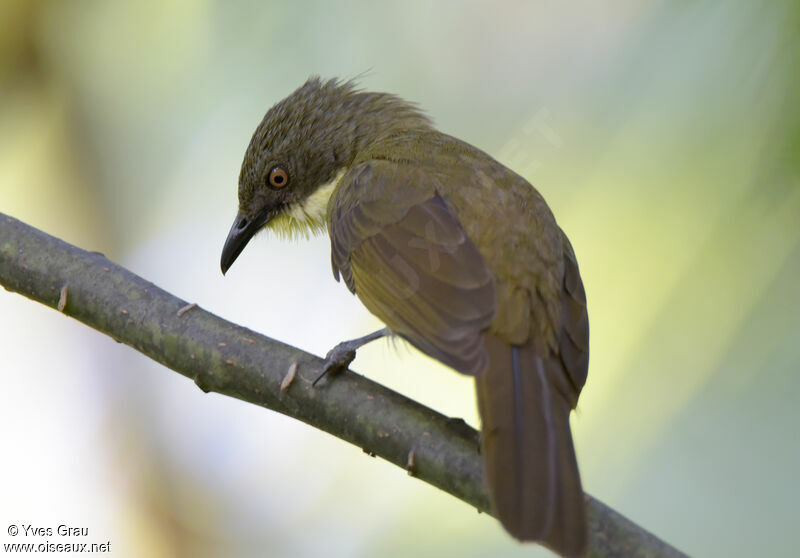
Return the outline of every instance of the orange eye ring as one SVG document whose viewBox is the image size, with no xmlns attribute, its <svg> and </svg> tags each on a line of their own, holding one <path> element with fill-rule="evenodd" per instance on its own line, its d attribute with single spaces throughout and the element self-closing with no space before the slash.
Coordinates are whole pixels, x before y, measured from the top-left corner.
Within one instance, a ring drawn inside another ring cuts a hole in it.
<svg viewBox="0 0 800 558">
<path fill-rule="evenodd" d="M 279 165 L 272 168 L 269 174 L 268 178 L 268 182 L 270 187 L 279 189 L 285 187 L 289 182 L 289 175 L 286 169 Z"/>
</svg>

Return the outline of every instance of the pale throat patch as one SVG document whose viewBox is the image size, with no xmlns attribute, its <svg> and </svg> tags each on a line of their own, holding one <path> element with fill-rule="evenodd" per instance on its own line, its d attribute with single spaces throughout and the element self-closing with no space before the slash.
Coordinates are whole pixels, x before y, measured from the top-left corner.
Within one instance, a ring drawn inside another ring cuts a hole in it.
<svg viewBox="0 0 800 558">
<path fill-rule="evenodd" d="M 323 233 L 327 230 L 326 219 L 328 203 L 333 192 L 347 170 L 343 168 L 339 170 L 331 181 L 320 186 L 308 197 L 304 200 L 290 204 L 287 208 L 271 220 L 266 227 L 285 238 L 306 238 Z"/>
</svg>

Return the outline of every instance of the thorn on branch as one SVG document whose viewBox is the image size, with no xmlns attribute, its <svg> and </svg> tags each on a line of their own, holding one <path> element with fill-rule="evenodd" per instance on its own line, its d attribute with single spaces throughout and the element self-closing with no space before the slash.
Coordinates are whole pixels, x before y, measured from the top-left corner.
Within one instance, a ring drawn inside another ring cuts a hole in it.
<svg viewBox="0 0 800 558">
<path fill-rule="evenodd" d="M 204 393 L 209 393 L 212 389 L 206 384 L 202 378 L 202 375 L 199 375 L 194 378 L 194 381 L 198 388 Z"/>
<path fill-rule="evenodd" d="M 177 312 L 177 316 L 180 317 L 187 312 L 192 309 L 197 307 L 197 303 L 190 303 L 180 308 Z"/>
<path fill-rule="evenodd" d="M 289 367 L 286 374 L 281 383 L 280 388 L 281 393 L 285 393 L 288 389 L 292 383 L 296 376 L 297 371 L 298 367 L 298 361 L 294 360 Z"/>
<path fill-rule="evenodd" d="M 409 476 L 414 476 L 416 472 L 415 452 L 412 448 L 408 453 L 407 462 L 405 468 Z"/>
<path fill-rule="evenodd" d="M 66 284 L 60 289 L 60 295 L 59 300 L 57 304 L 57 310 L 60 312 L 64 312 L 67 303 L 68 295 L 68 285 Z"/>
</svg>

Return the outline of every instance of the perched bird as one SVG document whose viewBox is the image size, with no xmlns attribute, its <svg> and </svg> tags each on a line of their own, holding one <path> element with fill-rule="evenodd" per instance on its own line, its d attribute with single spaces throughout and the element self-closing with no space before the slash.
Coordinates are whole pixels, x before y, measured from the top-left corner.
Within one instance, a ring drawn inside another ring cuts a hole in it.
<svg viewBox="0 0 800 558">
<path fill-rule="evenodd" d="M 538 541 L 567 558 L 586 554 L 588 534 L 585 504 L 568 419 L 587 377 L 589 329 L 585 294 L 573 249 L 541 195 L 526 180 L 475 147 L 436 130 L 429 119 L 413 105 L 391 94 L 360 91 L 351 83 L 313 77 L 266 113 L 247 148 L 239 179 L 239 210 L 222 251 L 221 267 L 224 274 L 251 238 L 265 227 L 290 236 L 329 232 L 333 272 L 388 328 L 340 345 L 329 353 L 326 369 L 348 365 L 362 343 L 389 333 L 402 337 L 422 352 L 464 374 L 474 376 L 482 425 L 481 448 L 493 511 L 508 532 L 521 541 Z"/>
</svg>

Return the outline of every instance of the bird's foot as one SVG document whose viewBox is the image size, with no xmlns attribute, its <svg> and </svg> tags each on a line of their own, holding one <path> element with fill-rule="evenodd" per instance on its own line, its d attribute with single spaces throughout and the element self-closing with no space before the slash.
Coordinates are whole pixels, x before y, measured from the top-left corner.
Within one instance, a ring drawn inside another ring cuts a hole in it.
<svg viewBox="0 0 800 558">
<path fill-rule="evenodd" d="M 388 328 L 384 328 L 363 337 L 341 342 L 328 352 L 320 375 L 313 381 L 312 386 L 315 386 L 326 374 L 339 372 L 347 368 L 355 358 L 357 349 L 369 342 L 390 334 Z"/>
<path fill-rule="evenodd" d="M 323 366 L 320 374 L 314 381 L 312 385 L 315 386 L 326 374 L 331 373 L 339 372 L 347 368 L 351 362 L 355 359 L 357 346 L 353 348 L 352 341 L 346 341 L 337 345 L 327 353 L 325 362 Z"/>
</svg>

